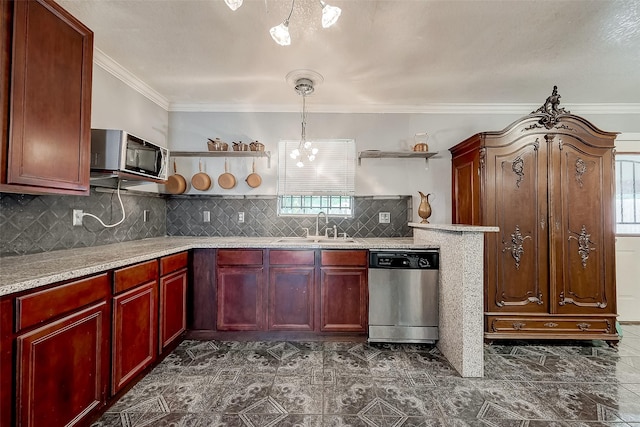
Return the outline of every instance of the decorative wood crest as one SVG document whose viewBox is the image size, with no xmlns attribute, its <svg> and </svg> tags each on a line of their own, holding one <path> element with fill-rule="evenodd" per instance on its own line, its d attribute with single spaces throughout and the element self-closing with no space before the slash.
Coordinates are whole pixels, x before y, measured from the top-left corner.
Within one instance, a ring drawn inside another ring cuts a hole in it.
<svg viewBox="0 0 640 427">
<path fill-rule="evenodd" d="M 550 328 L 554 328 L 558 326 L 558 324 L 554 322 L 548 322 L 544 324 L 544 326 Z"/>
<path fill-rule="evenodd" d="M 552 94 L 548 97 L 543 105 L 531 114 L 541 113 L 544 116 L 538 122 L 549 130 L 559 122 L 559 114 L 570 114 L 570 112 L 559 106 L 561 97 L 558 93 L 556 85 L 553 88 Z"/>
<path fill-rule="evenodd" d="M 569 236 L 569 240 L 573 239 L 578 241 L 578 252 L 581 258 L 583 268 L 586 268 L 587 262 L 591 251 L 595 251 L 597 249 L 594 247 L 590 247 L 595 243 L 590 240 L 591 234 L 587 233 L 586 226 L 583 223 L 580 234 L 569 231 L 574 235 Z"/>
<path fill-rule="evenodd" d="M 519 188 L 522 181 L 523 181 L 524 175 L 524 161 L 521 156 L 517 156 L 514 160 L 512 164 L 512 170 L 517 176 L 516 186 Z"/>
<path fill-rule="evenodd" d="M 522 330 L 526 325 L 525 323 L 521 322 L 514 322 L 512 325 L 514 330 Z"/>
<path fill-rule="evenodd" d="M 580 331 L 584 331 L 589 329 L 591 326 L 591 324 L 584 322 L 586 323 L 579 323 L 576 325 Z"/>
<path fill-rule="evenodd" d="M 576 175 L 576 180 L 581 188 L 583 187 L 583 182 L 582 177 L 587 170 L 587 166 L 585 162 L 580 158 L 578 158 L 575 163 Z"/>
<path fill-rule="evenodd" d="M 511 246 L 505 247 L 502 251 L 503 253 L 509 250 L 511 251 L 511 254 L 515 261 L 516 269 L 519 269 L 521 259 L 524 252 L 523 244 L 524 240 L 532 238 L 529 236 L 523 236 L 519 228 L 519 225 L 516 225 L 514 233 L 511 234 Z"/>
</svg>

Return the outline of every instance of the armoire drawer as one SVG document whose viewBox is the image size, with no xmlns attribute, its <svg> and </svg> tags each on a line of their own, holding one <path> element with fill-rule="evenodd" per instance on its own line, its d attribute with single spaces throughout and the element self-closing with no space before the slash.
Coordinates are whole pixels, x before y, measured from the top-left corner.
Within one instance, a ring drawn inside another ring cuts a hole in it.
<svg viewBox="0 0 640 427">
<path fill-rule="evenodd" d="M 536 317 L 516 317 L 496 316 L 487 318 L 487 330 L 489 334 L 495 333 L 500 334 L 514 334 L 514 340 L 524 334 L 557 335 L 567 335 L 610 334 L 615 331 L 615 319 L 603 318 L 592 318 L 546 317 L 534 318 Z"/>
</svg>

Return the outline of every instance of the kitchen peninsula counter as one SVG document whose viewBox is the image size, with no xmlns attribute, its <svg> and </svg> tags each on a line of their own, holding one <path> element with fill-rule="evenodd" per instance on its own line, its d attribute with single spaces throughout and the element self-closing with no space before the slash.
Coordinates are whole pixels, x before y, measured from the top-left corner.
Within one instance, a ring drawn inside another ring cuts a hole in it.
<svg viewBox="0 0 640 427">
<path fill-rule="evenodd" d="M 7 295 L 67 280 L 85 276 L 157 258 L 192 249 L 215 248 L 258 248 L 262 249 L 281 248 L 306 249 L 399 249 L 438 248 L 440 245 L 416 244 L 412 238 L 356 238 L 353 242 L 340 239 L 330 239 L 315 243 L 272 237 L 160 237 L 106 245 L 54 251 L 28 255 L 0 257 L 0 296 Z"/>
</svg>

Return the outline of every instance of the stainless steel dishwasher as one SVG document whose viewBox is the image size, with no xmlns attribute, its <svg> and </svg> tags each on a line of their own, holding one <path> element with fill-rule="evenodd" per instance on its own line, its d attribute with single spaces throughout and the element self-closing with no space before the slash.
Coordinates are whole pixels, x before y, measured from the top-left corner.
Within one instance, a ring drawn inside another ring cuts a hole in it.
<svg viewBox="0 0 640 427">
<path fill-rule="evenodd" d="M 387 250 L 371 250 L 370 254 L 368 275 L 369 291 L 369 342 L 380 342 L 433 343 L 438 339 L 439 312 L 438 307 L 439 250 L 413 250 L 409 251 Z"/>
</svg>

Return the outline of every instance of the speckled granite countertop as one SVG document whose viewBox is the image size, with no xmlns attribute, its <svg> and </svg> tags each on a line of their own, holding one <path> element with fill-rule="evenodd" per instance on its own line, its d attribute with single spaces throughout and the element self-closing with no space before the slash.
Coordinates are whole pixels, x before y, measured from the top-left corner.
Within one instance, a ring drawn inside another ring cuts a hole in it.
<svg viewBox="0 0 640 427">
<path fill-rule="evenodd" d="M 330 240 L 317 243 L 293 239 L 270 237 L 161 237 L 108 245 L 55 251 L 29 255 L 5 257 L 0 258 L 0 296 L 6 295 L 66 280 L 101 272 L 195 248 L 276 248 L 377 249 L 402 249 L 437 248 L 439 245 L 415 245 L 412 238 L 356 238 L 353 242 L 337 240 Z"/>
</svg>

